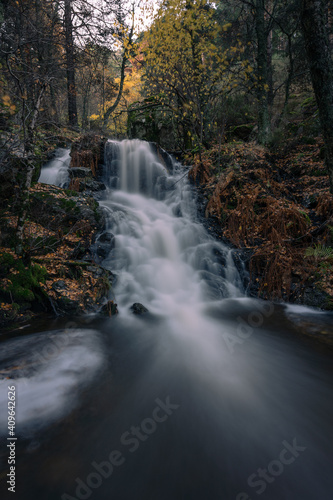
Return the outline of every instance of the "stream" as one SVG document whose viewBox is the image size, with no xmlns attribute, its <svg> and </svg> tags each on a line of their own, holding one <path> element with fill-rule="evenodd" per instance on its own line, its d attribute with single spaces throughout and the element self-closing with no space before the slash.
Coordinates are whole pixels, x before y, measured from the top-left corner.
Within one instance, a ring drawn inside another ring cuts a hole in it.
<svg viewBox="0 0 333 500">
<path fill-rule="evenodd" d="M 299 306 L 271 303 L 247 297 L 229 247 L 211 237 L 197 218 L 195 195 L 182 166 L 173 161 L 168 171 L 146 142 L 134 141 L 108 141 L 105 154 L 104 182 L 107 187 L 100 202 L 106 213 L 106 231 L 114 243 L 102 264 L 117 276 L 113 290 L 120 314 L 113 319 L 94 316 L 41 320 L 0 338 L 0 372 L 11 370 L 11 379 L 0 379 L 1 498 L 10 498 L 6 483 L 8 470 L 7 387 L 14 385 L 16 393 L 16 492 L 18 500 L 112 500 L 331 500 L 333 496 L 333 420 L 332 353 L 315 339 L 318 332 L 332 332 L 333 314 Z M 60 185 L 66 181 L 66 149 L 42 171 L 40 181 Z M 150 312 L 135 316 L 130 308 L 135 303 L 143 304 Z M 313 339 L 303 335 L 303 330 L 312 335 Z"/>
</svg>

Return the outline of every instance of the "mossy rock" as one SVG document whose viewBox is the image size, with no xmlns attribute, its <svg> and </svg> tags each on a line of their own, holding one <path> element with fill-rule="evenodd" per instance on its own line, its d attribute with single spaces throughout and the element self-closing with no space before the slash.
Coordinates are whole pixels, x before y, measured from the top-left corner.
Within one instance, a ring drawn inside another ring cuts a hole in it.
<svg viewBox="0 0 333 500">
<path fill-rule="evenodd" d="M 0 286 L 0 292 L 2 296 L 21 304 L 25 302 L 32 302 L 37 299 L 41 294 L 40 284 L 45 282 L 45 280 L 47 273 L 46 269 L 36 264 L 31 266 L 25 266 L 22 259 L 17 259 L 11 254 L 5 253 L 0 256 L 0 278 L 5 278 L 6 281 Z"/>
</svg>

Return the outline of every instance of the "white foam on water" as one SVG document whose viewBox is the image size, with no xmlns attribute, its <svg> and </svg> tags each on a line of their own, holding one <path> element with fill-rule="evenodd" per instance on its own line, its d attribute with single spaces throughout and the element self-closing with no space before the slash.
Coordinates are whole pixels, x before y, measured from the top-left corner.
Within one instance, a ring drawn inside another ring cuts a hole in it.
<svg viewBox="0 0 333 500">
<path fill-rule="evenodd" d="M 320 314 L 327 315 L 327 311 L 321 311 L 320 309 L 312 307 L 294 304 L 284 304 L 286 311 L 286 313 L 299 314 L 297 315 Z"/>
<path fill-rule="evenodd" d="M 75 329 L 69 332 L 65 331 L 45 332 L 31 336 L 16 338 L 3 343 L 0 357 L 1 367 L 7 366 L 7 370 L 3 370 L 2 376 L 6 376 L 6 372 L 12 378 L 0 380 L 0 432 L 4 433 L 7 428 L 7 413 L 8 387 L 14 385 L 16 394 L 16 433 L 21 434 L 51 423 L 66 415 L 75 408 L 80 390 L 90 383 L 93 378 L 104 363 L 104 357 L 98 332 L 94 330 Z"/>
</svg>

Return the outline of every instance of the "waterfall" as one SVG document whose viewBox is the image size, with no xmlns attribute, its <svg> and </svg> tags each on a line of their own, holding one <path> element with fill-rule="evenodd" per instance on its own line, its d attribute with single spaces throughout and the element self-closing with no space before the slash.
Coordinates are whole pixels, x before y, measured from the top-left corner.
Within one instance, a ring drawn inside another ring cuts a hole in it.
<svg viewBox="0 0 333 500">
<path fill-rule="evenodd" d="M 316 338 L 331 336 L 332 313 L 317 312 L 294 305 L 273 304 L 244 296 L 232 250 L 214 239 L 206 232 L 197 215 L 195 191 L 188 181 L 185 167 L 168 161 L 147 143 L 138 141 L 110 141 L 106 144 L 105 181 L 107 189 L 100 194 L 107 216 L 106 234 L 100 235 L 105 266 L 117 274 L 114 290 L 120 312 L 117 317 L 105 318 L 91 315 L 33 321 L 0 337 L 0 435 L 7 451 L 1 454 L 3 485 L 12 475 L 7 471 L 13 438 L 17 444 L 17 488 L 20 500 L 48 499 L 145 500 L 233 500 L 263 498 L 271 500 L 332 500 L 332 445 L 332 358 L 328 346 L 321 348 Z M 141 302 L 152 313 L 137 317 L 129 308 L 135 302 Z M 9 437 L 13 413 L 15 417 L 15 438 Z M 302 339 L 301 332 L 308 332 L 316 340 Z M 15 388 L 15 406 L 9 389 L 13 384 Z"/>
<path fill-rule="evenodd" d="M 107 231 L 115 237 L 113 249 L 103 262 L 104 266 L 119 274 L 115 292 L 118 304 L 122 308 L 127 308 L 135 302 L 143 303 L 152 313 L 172 315 L 181 308 L 195 309 L 205 302 L 242 295 L 242 285 L 229 248 L 211 237 L 197 219 L 195 193 L 184 173 L 184 167 L 173 161 L 173 175 L 169 174 L 166 168 L 147 142 L 126 140 L 121 142 L 110 141 L 106 144 L 104 180 L 107 189 L 101 204 L 107 211 Z"/>
<path fill-rule="evenodd" d="M 61 187 L 67 187 L 69 183 L 69 173 L 68 171 L 71 159 L 70 154 L 70 149 L 58 148 L 55 153 L 55 157 L 42 167 L 40 176 L 38 182 L 49 184 Z"/>
</svg>

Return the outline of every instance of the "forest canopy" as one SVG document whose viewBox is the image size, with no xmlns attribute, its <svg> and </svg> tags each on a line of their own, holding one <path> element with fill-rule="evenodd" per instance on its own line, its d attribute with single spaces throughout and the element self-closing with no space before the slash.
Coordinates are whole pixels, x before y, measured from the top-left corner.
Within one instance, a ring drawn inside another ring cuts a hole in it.
<svg viewBox="0 0 333 500">
<path fill-rule="evenodd" d="M 254 140 L 263 145 L 279 144 L 290 137 L 300 135 L 317 136 L 322 129 L 326 147 L 326 160 L 332 183 L 332 69 L 331 52 L 332 30 L 331 3 L 327 1 L 293 0 L 287 3 L 280 0 L 223 0 L 213 3 L 206 0 L 163 0 L 157 4 L 149 1 L 125 2 L 115 0 L 10 0 L 1 2 L 0 62 L 2 73 L 0 84 L 0 125 L 5 134 L 2 139 L 13 147 L 33 148 L 35 138 L 68 127 L 73 130 L 103 130 L 115 137 L 138 137 L 158 142 L 168 149 L 198 152 L 231 139 Z"/>
</svg>

